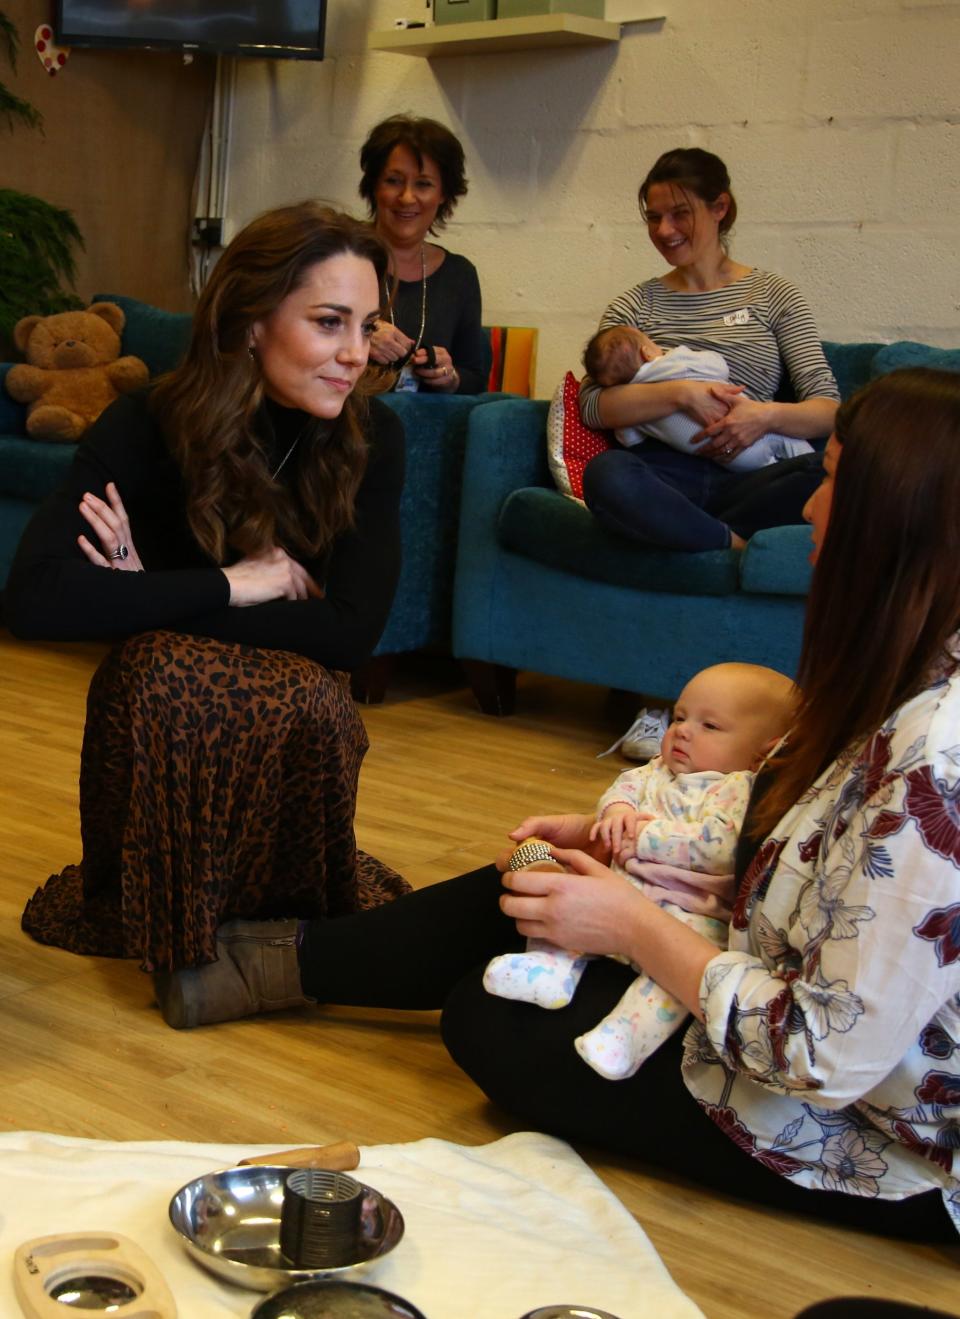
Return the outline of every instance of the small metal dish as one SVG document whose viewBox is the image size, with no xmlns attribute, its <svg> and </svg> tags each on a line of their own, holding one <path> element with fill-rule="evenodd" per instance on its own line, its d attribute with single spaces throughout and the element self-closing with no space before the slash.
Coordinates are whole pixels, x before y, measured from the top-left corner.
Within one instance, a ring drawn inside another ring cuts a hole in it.
<svg viewBox="0 0 960 1319">
<path fill-rule="evenodd" d="M 276 1293 L 256 1305 L 249 1319 L 353 1319 L 427 1319 L 421 1311 L 400 1297 L 375 1286 L 336 1280 L 322 1280 L 297 1285 Z"/>
<path fill-rule="evenodd" d="M 527 1313 L 520 1319 L 617 1319 L 617 1317 L 604 1310 L 603 1311 L 587 1306 L 549 1305 Z"/>
<path fill-rule="evenodd" d="M 169 1204 L 169 1218 L 187 1252 L 204 1267 L 231 1283 L 253 1290 L 272 1291 L 300 1282 L 358 1270 L 387 1254 L 402 1240 L 404 1220 L 395 1205 L 373 1188 L 362 1184 L 363 1196 L 356 1259 L 335 1267 L 297 1268 L 283 1257 L 279 1245 L 284 1183 L 291 1170 L 287 1167 L 255 1165 L 232 1168 L 196 1179 L 178 1190 Z"/>
</svg>

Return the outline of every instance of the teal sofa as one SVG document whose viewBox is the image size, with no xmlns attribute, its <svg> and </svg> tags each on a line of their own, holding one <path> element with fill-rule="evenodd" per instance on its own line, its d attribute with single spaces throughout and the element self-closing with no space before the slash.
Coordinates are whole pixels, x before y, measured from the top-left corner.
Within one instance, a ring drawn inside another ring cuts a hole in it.
<svg viewBox="0 0 960 1319">
<path fill-rule="evenodd" d="M 650 550 L 610 535 L 586 509 L 556 492 L 546 464 L 546 403 L 516 399 L 494 402 L 471 413 L 465 462 L 453 615 L 453 653 L 462 661 L 483 711 L 507 715 L 514 708 L 516 671 L 527 670 L 639 693 L 670 703 L 691 675 L 708 664 L 730 660 L 761 663 L 793 675 L 798 660 L 809 577 L 810 536 L 806 526 L 781 527 L 756 533 L 741 554 L 730 550 L 692 554 Z M 844 398 L 872 378 L 901 366 L 927 365 L 960 371 L 960 350 L 937 349 L 909 341 L 887 345 L 826 343 L 824 347 Z"/>
<path fill-rule="evenodd" d="M 439 647 L 449 653 L 453 586 L 460 501 L 460 480 L 470 414 L 479 403 L 505 395 L 442 396 L 391 393 L 383 398 L 403 420 L 407 441 L 407 475 L 401 504 L 402 568 L 395 601 L 373 662 L 354 677 L 354 691 L 359 700 L 382 700 L 394 655 L 416 650 Z M 11 399 L 1 384 L 11 364 L 0 364 L 0 590 L 6 580 L 19 538 L 35 507 L 64 477 L 75 449 L 72 444 L 43 443 L 25 437 L 26 407 Z M 142 358 L 153 377 L 175 366 L 186 347 L 190 328 L 189 315 L 166 312 L 125 296 L 102 294 L 95 299 L 119 303 L 126 315 L 121 351 Z"/>
</svg>

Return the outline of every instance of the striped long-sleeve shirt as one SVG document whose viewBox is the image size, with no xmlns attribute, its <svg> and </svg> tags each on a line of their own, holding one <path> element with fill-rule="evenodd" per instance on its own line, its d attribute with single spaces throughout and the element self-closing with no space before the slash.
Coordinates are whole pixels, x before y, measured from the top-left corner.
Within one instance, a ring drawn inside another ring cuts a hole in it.
<svg viewBox="0 0 960 1319">
<path fill-rule="evenodd" d="M 664 349 L 684 345 L 719 352 L 728 363 L 731 383 L 743 385 L 747 396 L 758 401 L 771 401 L 777 390 L 785 367 L 798 400 L 819 397 L 840 400 L 837 385 L 824 356 L 813 317 L 802 295 L 789 281 L 768 272 L 755 270 L 724 288 L 701 293 L 679 293 L 668 288 L 656 277 L 625 292 L 609 305 L 600 321 L 600 328 L 623 324 L 639 327 Z M 587 378 L 580 392 L 580 407 L 583 420 L 588 426 L 601 427 L 598 411 L 599 387 Z"/>
</svg>

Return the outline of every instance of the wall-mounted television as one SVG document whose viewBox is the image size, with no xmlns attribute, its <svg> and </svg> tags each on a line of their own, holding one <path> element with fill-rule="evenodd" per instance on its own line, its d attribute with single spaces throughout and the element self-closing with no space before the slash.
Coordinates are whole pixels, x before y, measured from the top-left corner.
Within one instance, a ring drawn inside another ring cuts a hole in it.
<svg viewBox="0 0 960 1319">
<path fill-rule="evenodd" d="M 326 0 L 57 0 L 55 26 L 58 41 L 63 45 L 85 47 L 142 48 L 288 58 L 323 59 Z"/>
</svg>

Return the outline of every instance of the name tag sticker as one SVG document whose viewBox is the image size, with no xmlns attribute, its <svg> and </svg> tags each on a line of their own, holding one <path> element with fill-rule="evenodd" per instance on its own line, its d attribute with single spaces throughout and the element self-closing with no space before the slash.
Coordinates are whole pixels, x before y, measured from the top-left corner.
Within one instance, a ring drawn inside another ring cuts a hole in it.
<svg viewBox="0 0 960 1319">
<path fill-rule="evenodd" d="M 723 319 L 725 325 L 729 326 L 744 325 L 750 322 L 750 313 L 748 308 L 741 308 L 734 312 L 725 315 Z"/>
</svg>

